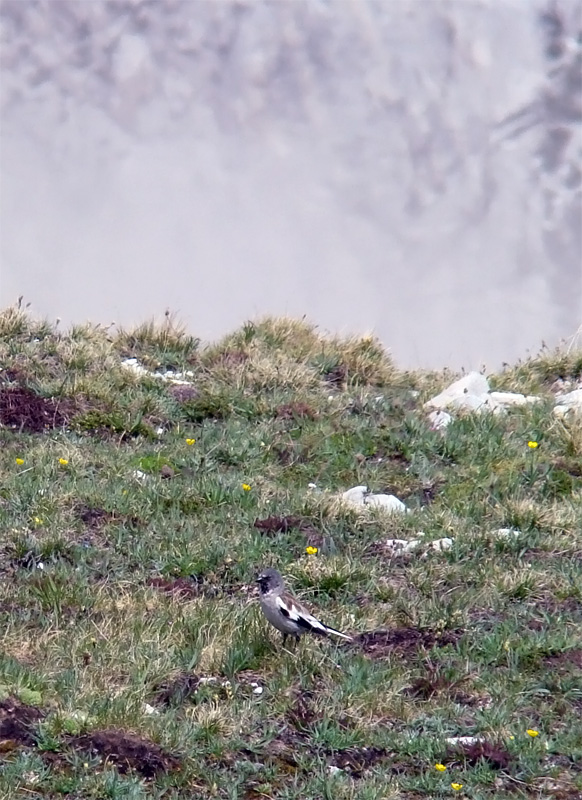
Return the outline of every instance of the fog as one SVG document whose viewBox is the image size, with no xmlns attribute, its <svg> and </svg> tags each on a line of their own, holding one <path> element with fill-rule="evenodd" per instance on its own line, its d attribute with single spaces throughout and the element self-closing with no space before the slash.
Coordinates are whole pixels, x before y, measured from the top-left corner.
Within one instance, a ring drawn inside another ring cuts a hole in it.
<svg viewBox="0 0 582 800">
<path fill-rule="evenodd" d="M 305 315 L 324 331 L 350 333 L 376 332 L 402 367 L 496 368 L 574 333 L 582 320 L 581 139 L 582 101 L 581 57 L 582 3 L 577 0 L 329 0 L 244 0 L 213 2 L 170 0 L 4 0 L 0 5 L 2 48 L 0 183 L 0 303 L 5 306 L 23 295 L 35 314 L 72 323 L 88 321 L 132 325 L 170 309 L 202 340 L 215 339 L 250 318 L 270 314 Z"/>
</svg>

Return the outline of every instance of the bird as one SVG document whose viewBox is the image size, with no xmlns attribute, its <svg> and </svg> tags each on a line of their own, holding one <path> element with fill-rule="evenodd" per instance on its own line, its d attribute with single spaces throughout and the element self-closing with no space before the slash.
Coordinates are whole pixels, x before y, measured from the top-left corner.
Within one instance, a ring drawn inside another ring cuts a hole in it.
<svg viewBox="0 0 582 800">
<path fill-rule="evenodd" d="M 272 568 L 265 568 L 258 576 L 256 580 L 259 586 L 261 608 L 268 621 L 283 634 L 283 647 L 289 635 L 293 636 L 297 642 L 301 635 L 308 632 L 322 636 L 333 635 L 349 641 L 353 641 L 351 637 L 336 630 L 322 623 L 307 610 L 299 601 L 286 591 L 284 581 L 280 573 Z"/>
</svg>

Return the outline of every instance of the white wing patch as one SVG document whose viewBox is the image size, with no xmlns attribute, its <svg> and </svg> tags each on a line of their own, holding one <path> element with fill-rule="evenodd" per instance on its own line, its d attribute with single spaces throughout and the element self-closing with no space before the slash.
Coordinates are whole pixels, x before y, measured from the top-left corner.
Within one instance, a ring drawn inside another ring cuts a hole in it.
<svg viewBox="0 0 582 800">
<path fill-rule="evenodd" d="M 277 597 L 276 602 L 282 613 L 286 617 L 300 626 L 306 628 L 312 628 L 320 631 L 325 634 L 328 629 L 312 615 L 304 609 L 292 603 L 287 603 L 281 597 Z"/>
</svg>

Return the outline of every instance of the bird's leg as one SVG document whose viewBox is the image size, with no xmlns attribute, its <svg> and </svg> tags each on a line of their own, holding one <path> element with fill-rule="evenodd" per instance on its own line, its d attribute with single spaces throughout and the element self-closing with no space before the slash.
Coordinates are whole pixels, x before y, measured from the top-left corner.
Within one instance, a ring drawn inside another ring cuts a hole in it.
<svg viewBox="0 0 582 800">
<path fill-rule="evenodd" d="M 284 633 L 282 635 L 282 643 L 283 647 L 285 647 L 286 641 L 288 637 L 288 634 Z"/>
</svg>

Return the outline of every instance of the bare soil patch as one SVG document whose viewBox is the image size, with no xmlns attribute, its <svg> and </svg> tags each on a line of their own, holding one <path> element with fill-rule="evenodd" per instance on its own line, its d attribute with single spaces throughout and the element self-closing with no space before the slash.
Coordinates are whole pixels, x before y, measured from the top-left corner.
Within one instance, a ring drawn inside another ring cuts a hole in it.
<svg viewBox="0 0 582 800">
<path fill-rule="evenodd" d="M 442 647 L 450 644 L 454 644 L 459 640 L 463 633 L 461 629 L 447 630 L 438 632 L 431 629 L 415 628 L 399 628 L 391 630 L 377 630 L 360 634 L 354 638 L 354 643 L 358 646 L 369 656 L 374 659 L 386 658 L 394 653 L 409 657 L 415 656 L 419 650 L 429 650 L 435 647 Z"/>
<path fill-rule="evenodd" d="M 388 751 L 384 748 L 372 746 L 370 747 L 355 747 L 342 749 L 334 752 L 327 758 L 329 764 L 347 772 L 354 778 L 361 778 L 365 770 L 384 760 L 388 757 Z"/>
<path fill-rule="evenodd" d="M 551 669 L 561 669 L 573 666 L 577 670 L 582 670 L 582 648 L 575 648 L 558 653 L 552 653 L 544 658 L 544 665 Z"/>
<path fill-rule="evenodd" d="M 217 596 L 221 590 L 216 586 L 212 584 L 201 576 L 192 576 L 188 577 L 169 578 L 161 577 L 152 577 L 146 583 L 164 594 L 185 599 L 190 599 L 202 596 L 209 597 Z"/>
<path fill-rule="evenodd" d="M 70 398 L 45 398 L 25 386 L 0 387 L 0 423 L 4 426 L 19 432 L 36 433 L 41 433 L 47 430 L 65 428 L 75 410 L 75 402 Z"/>
<path fill-rule="evenodd" d="M 86 530 L 84 531 L 80 541 L 86 544 L 107 547 L 109 543 L 106 533 L 104 530 L 108 525 L 119 524 L 123 524 L 133 529 L 139 528 L 143 523 L 139 518 L 123 514 L 113 511 L 108 511 L 102 508 L 89 505 L 82 503 L 78 503 L 73 509 L 76 516 L 83 524 Z"/>
<path fill-rule="evenodd" d="M 556 459 L 551 463 L 554 469 L 565 472 L 571 476 L 577 478 L 582 478 L 582 462 L 576 459 L 563 457 Z"/>
<path fill-rule="evenodd" d="M 158 745 L 149 740 L 128 732 L 114 729 L 106 729 L 71 738 L 68 743 L 76 749 L 100 756 L 123 773 L 131 770 L 135 770 L 145 777 L 152 777 L 161 772 L 167 772 L 179 768 L 181 762 L 178 757 L 167 752 Z"/>
<path fill-rule="evenodd" d="M 328 765 L 344 771 L 356 779 L 361 778 L 365 771 L 376 764 L 387 759 L 390 755 L 386 749 L 374 746 L 353 747 L 336 750 L 319 749 L 313 750 L 302 734 L 296 731 L 284 729 L 278 736 L 265 745 L 244 747 L 233 753 L 228 754 L 223 760 L 224 765 L 231 767 L 242 758 L 254 763 L 264 764 L 271 763 L 286 771 L 299 769 L 301 755 L 319 756 L 324 758 Z"/>
<path fill-rule="evenodd" d="M 445 694 L 458 704 L 471 706 L 478 704 L 479 699 L 459 688 L 472 678 L 470 675 L 464 676 L 456 681 L 452 681 L 445 676 L 434 670 L 429 670 L 425 675 L 418 678 L 408 687 L 403 692 L 408 696 L 424 700 L 428 700 L 438 695 Z"/>
<path fill-rule="evenodd" d="M 36 742 L 34 727 L 44 716 L 44 712 L 38 708 L 20 702 L 17 698 L 11 696 L 0 702 L 0 751 L 5 752 L 21 746 L 34 746 Z"/>
<path fill-rule="evenodd" d="M 280 419 L 287 420 L 292 420 L 304 418 L 314 420 L 317 415 L 314 409 L 306 403 L 300 402 L 291 402 L 293 403 L 283 404 L 276 409 L 275 416 Z"/>
<path fill-rule="evenodd" d="M 110 522 L 115 521 L 115 514 L 102 508 L 89 506 L 85 504 L 80 504 L 75 508 L 75 512 L 78 518 L 89 528 L 94 529 L 98 529 Z"/>
<path fill-rule="evenodd" d="M 332 385 L 339 388 L 345 383 L 347 376 L 347 367 L 341 363 L 323 374 L 323 380 Z"/>
<path fill-rule="evenodd" d="M 164 706 L 179 706 L 195 693 L 201 682 L 201 676 L 194 673 L 183 672 L 171 680 L 163 683 L 158 686 L 153 701 L 155 705 Z"/>
<path fill-rule="evenodd" d="M 286 533 L 294 529 L 299 530 L 305 537 L 305 542 L 307 546 L 321 547 L 324 542 L 324 535 L 312 525 L 312 523 L 307 519 L 296 516 L 272 516 L 261 520 L 256 519 L 253 526 L 266 535 L 270 535 L 276 533 Z"/>
<path fill-rule="evenodd" d="M 472 766 L 475 766 L 482 760 L 490 764 L 494 769 L 507 769 L 512 761 L 512 756 L 504 746 L 485 741 L 462 745 L 464 744 L 460 744 L 448 749 L 447 754 L 447 758 L 457 758 L 460 756 Z"/>
<path fill-rule="evenodd" d="M 302 446 L 298 443 L 292 443 L 288 445 L 283 445 L 279 444 L 273 445 L 271 449 L 279 462 L 283 466 L 290 466 L 294 464 L 300 464 L 307 463 L 310 457 L 310 453 L 309 448 Z"/>
<path fill-rule="evenodd" d="M 320 716 L 314 708 L 312 702 L 314 695 L 312 691 L 298 688 L 295 692 L 295 697 L 294 702 L 286 714 L 286 718 L 297 731 L 302 732 L 306 731 Z"/>
<path fill-rule="evenodd" d="M 235 367 L 243 364 L 251 358 L 244 350 L 238 349 L 234 349 L 232 350 L 228 350 L 221 353 L 217 353 L 208 363 L 210 366 L 219 365 L 230 367 Z"/>
<path fill-rule="evenodd" d="M 189 672 L 182 672 L 174 677 L 157 685 L 154 691 L 152 702 L 156 705 L 164 707 L 178 707 L 195 695 L 200 686 L 212 686 L 212 694 L 220 694 L 227 697 L 233 692 L 229 681 L 219 676 L 204 676 Z M 264 684 L 264 676 L 248 669 L 236 675 L 236 683 L 246 687 L 251 691 Z"/>
<path fill-rule="evenodd" d="M 185 385 L 174 385 L 169 388 L 169 394 L 173 397 L 176 402 L 180 404 L 193 401 L 200 397 L 200 391 L 193 386 Z"/>
<path fill-rule="evenodd" d="M 292 529 L 300 529 L 309 524 L 303 518 L 296 516 L 271 516 L 264 519 L 255 519 L 254 527 L 265 533 L 287 532 Z"/>
</svg>

